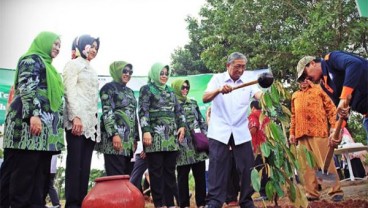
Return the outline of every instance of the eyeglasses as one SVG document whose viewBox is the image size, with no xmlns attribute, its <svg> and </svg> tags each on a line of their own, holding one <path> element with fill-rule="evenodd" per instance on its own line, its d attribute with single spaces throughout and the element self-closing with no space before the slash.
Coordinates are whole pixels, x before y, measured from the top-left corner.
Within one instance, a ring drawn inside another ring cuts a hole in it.
<svg viewBox="0 0 368 208">
<path fill-rule="evenodd" d="M 246 65 L 233 65 L 233 68 L 237 70 L 241 69 L 245 69 Z"/>
<path fill-rule="evenodd" d="M 190 87 L 191 86 L 183 86 L 182 85 L 181 90 L 185 90 L 185 89 L 189 91 Z"/>
<path fill-rule="evenodd" d="M 168 72 L 164 73 L 166 72 L 162 71 L 160 72 L 160 76 L 168 76 L 170 74 Z"/>
<path fill-rule="evenodd" d="M 133 74 L 133 70 L 125 69 L 125 67 L 122 71 L 122 74 L 127 74 L 132 75 Z"/>
</svg>

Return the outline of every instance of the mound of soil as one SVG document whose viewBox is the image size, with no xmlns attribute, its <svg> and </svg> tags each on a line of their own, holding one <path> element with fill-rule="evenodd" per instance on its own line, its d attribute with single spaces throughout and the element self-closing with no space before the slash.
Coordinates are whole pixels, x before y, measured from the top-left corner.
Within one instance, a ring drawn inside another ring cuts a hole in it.
<svg viewBox="0 0 368 208">
<path fill-rule="evenodd" d="M 345 208 L 349 207 L 354 208 L 368 208 L 368 201 L 362 200 L 356 199 L 358 200 L 349 199 L 344 201 L 335 203 L 326 201 L 327 200 L 323 200 L 309 203 L 309 207 L 312 208 Z"/>
</svg>

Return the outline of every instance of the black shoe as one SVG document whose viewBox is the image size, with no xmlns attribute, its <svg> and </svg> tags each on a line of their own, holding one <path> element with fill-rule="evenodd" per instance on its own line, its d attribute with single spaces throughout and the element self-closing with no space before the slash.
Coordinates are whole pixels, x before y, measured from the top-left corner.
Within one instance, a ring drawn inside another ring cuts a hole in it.
<svg viewBox="0 0 368 208">
<path fill-rule="evenodd" d="M 339 202 L 343 200 L 343 195 L 335 195 L 333 196 L 332 196 L 331 200 L 334 202 Z"/>
</svg>

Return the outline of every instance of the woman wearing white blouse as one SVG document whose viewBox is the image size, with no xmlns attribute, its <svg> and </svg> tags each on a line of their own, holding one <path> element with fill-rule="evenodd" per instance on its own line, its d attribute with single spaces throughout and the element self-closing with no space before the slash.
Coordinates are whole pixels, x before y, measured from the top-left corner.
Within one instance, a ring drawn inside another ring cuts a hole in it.
<svg viewBox="0 0 368 208">
<path fill-rule="evenodd" d="M 64 69 L 63 76 L 65 91 L 65 99 L 64 124 L 66 129 L 67 155 L 65 179 L 65 183 L 66 207 L 81 207 L 82 202 L 87 193 L 92 155 L 96 142 L 100 142 L 99 129 L 97 114 L 98 110 L 98 76 L 96 72 L 90 65 L 90 61 L 96 57 L 100 44 L 99 39 L 91 37 L 90 35 L 83 35 L 74 39 L 72 50 L 72 60 L 67 63 Z"/>
</svg>

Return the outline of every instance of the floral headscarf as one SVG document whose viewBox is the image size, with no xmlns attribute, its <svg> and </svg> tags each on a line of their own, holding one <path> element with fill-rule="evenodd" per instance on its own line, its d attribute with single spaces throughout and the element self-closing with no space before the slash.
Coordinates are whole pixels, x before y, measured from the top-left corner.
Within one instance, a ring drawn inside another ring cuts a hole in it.
<svg viewBox="0 0 368 208">
<path fill-rule="evenodd" d="M 99 38 L 95 38 L 90 36 L 91 35 L 81 35 L 83 36 L 76 37 L 73 42 L 72 47 L 72 59 L 74 59 L 80 56 L 85 59 L 89 56 L 88 55 L 89 50 L 95 40 L 97 42 L 96 55 L 100 46 L 100 42 Z"/>
<path fill-rule="evenodd" d="M 62 104 L 63 102 L 62 98 L 64 94 L 64 89 L 61 77 L 55 68 L 52 64 L 52 60 L 51 53 L 54 42 L 59 39 L 59 35 L 52 32 L 45 32 L 40 33 L 36 36 L 27 52 L 20 58 L 20 60 L 27 56 L 35 54 L 39 56 L 42 60 L 45 65 L 46 69 L 47 96 L 50 103 L 50 107 L 52 111 L 56 112 Z M 16 70 L 15 84 L 13 85 L 17 86 L 18 82 L 18 67 Z"/>
<path fill-rule="evenodd" d="M 110 71 L 109 69 L 110 74 L 113 79 L 113 81 L 117 82 L 122 83 L 121 76 L 122 78 L 122 71 L 125 67 L 125 66 L 129 65 L 132 70 L 133 68 L 134 67 L 130 64 L 124 61 L 114 61 L 110 66 Z"/>
<path fill-rule="evenodd" d="M 152 83 L 157 86 L 160 90 L 164 90 L 166 86 L 166 84 L 162 84 L 160 81 L 160 72 L 164 69 L 162 68 L 167 68 L 168 74 L 168 79 L 170 75 L 170 73 L 169 66 L 161 63 L 157 63 L 153 64 L 149 72 L 148 77 L 148 82 L 151 83 Z"/>
</svg>

